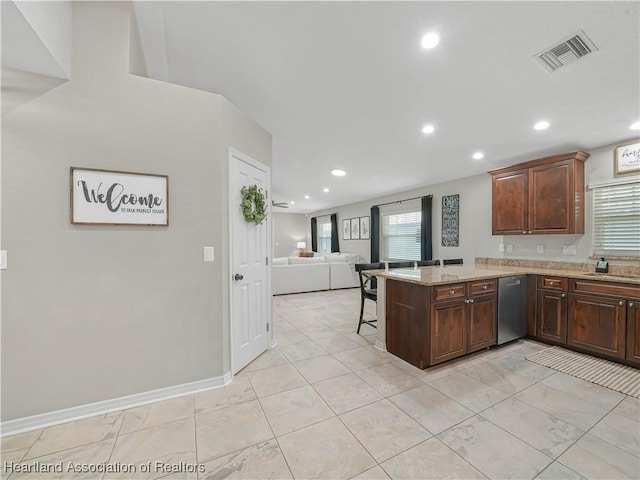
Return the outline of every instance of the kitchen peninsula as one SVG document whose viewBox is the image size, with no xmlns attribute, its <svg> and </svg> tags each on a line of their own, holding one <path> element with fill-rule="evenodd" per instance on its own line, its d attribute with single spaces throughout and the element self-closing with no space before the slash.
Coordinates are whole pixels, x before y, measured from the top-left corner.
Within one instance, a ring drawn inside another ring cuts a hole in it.
<svg viewBox="0 0 640 480">
<path fill-rule="evenodd" d="M 601 275 L 588 271 L 557 270 L 544 268 L 485 265 L 472 266 L 445 266 L 371 271 L 367 273 L 378 278 L 377 320 L 378 326 L 376 346 L 397 356 L 422 369 L 495 345 L 497 340 L 498 279 L 525 273 L 528 277 L 527 297 L 527 335 L 543 342 L 576 350 L 634 366 L 640 366 L 640 277 L 635 275 Z"/>
</svg>

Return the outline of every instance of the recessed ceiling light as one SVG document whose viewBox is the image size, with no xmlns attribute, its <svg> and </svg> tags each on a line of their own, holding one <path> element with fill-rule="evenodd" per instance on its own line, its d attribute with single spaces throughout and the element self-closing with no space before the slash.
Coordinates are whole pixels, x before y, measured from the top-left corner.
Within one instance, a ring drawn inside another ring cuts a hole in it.
<svg viewBox="0 0 640 480">
<path fill-rule="evenodd" d="M 339 176 L 339 177 L 347 175 L 345 174 L 347 173 L 343 170 L 339 169 L 335 169 L 330 172 L 335 176 Z"/>
<path fill-rule="evenodd" d="M 323 188 L 323 192 L 328 193 L 329 193 L 330 189 L 328 188 Z"/>
<path fill-rule="evenodd" d="M 435 129 L 433 126 L 434 125 L 426 125 L 422 128 L 422 132 L 426 134 L 434 133 Z"/>
<path fill-rule="evenodd" d="M 550 125 L 548 121 L 539 121 L 534 125 L 534 129 L 539 130 L 543 130 L 547 129 Z"/>
<path fill-rule="evenodd" d="M 430 49 L 433 48 L 438 45 L 439 41 L 439 38 L 438 34 L 434 32 L 431 32 L 425 35 L 424 35 L 421 41 L 421 46 L 426 49 Z"/>
<path fill-rule="evenodd" d="M 473 159 L 479 160 L 483 158 L 484 158 L 484 154 L 481 152 L 475 152 L 472 157 L 473 157 Z"/>
<path fill-rule="evenodd" d="M 290 201 L 289 203 L 292 205 L 296 204 L 295 203 L 295 201 Z"/>
<path fill-rule="evenodd" d="M 633 123 L 630 127 L 631 130 L 640 130 L 640 121 L 638 122 Z"/>
<path fill-rule="evenodd" d="M 305 195 L 304 198 L 308 200 L 309 198 L 310 200 L 310 196 L 309 195 Z"/>
</svg>

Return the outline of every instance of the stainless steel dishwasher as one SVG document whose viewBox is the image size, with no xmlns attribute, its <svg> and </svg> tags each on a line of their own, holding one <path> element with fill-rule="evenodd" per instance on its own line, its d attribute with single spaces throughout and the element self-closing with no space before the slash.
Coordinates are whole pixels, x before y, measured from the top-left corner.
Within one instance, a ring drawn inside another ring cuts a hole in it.
<svg viewBox="0 0 640 480">
<path fill-rule="evenodd" d="M 499 279 L 498 298 L 498 327 L 497 344 L 499 345 L 526 336 L 527 312 L 527 275 L 517 275 Z"/>
</svg>

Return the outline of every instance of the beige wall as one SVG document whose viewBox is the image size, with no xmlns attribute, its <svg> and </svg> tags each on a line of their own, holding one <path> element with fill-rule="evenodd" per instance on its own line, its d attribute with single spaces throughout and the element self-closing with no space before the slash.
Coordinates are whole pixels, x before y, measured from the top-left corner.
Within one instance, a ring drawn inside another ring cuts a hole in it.
<svg viewBox="0 0 640 480">
<path fill-rule="evenodd" d="M 311 216 L 297 213 L 281 213 L 273 211 L 272 209 L 273 235 L 273 258 L 296 255 L 298 251 L 296 248 L 296 243 L 303 240 L 306 244 L 306 249 L 311 252 L 310 223 Z"/>
<path fill-rule="evenodd" d="M 230 146 L 271 166 L 271 136 L 220 96 L 129 75 L 128 43 L 130 3 L 75 2 L 71 80 L 18 107 L 2 119 L 2 248 L 9 252 L 9 268 L 2 272 L 2 421 L 8 420 L 224 375 L 229 370 L 228 293 L 228 150 Z M 69 166 L 77 166 L 165 174 L 169 175 L 170 227 L 98 226 L 73 226 L 69 220 Z M 216 250 L 216 262 L 203 263 L 201 247 L 212 244 Z"/>
<path fill-rule="evenodd" d="M 370 215 L 370 207 L 374 205 L 428 195 L 433 195 L 433 259 L 452 258 L 463 258 L 466 263 L 472 263 L 479 252 L 491 250 L 494 240 L 491 236 L 491 181 L 488 175 L 483 174 L 458 180 L 407 191 L 388 196 L 380 197 L 367 201 L 332 209 L 331 212 L 338 211 L 338 225 L 341 226 L 344 219 Z M 440 244 L 442 195 L 460 194 L 460 230 L 459 247 L 442 247 Z M 348 253 L 356 253 L 362 255 L 365 259 L 370 260 L 370 240 L 343 240 L 340 235 L 340 251 Z M 328 211 L 316 212 L 313 216 L 328 213 Z"/>
</svg>

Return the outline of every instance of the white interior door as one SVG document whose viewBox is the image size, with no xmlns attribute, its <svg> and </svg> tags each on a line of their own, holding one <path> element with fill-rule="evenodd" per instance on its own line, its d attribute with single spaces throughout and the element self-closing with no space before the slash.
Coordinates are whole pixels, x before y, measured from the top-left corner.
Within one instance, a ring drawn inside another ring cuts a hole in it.
<svg viewBox="0 0 640 480">
<path fill-rule="evenodd" d="M 243 186 L 256 185 L 261 188 L 267 198 L 269 181 L 269 168 L 237 152 L 231 151 L 230 162 L 231 253 L 231 306 L 232 368 L 234 375 L 268 348 L 269 342 L 268 328 L 271 308 L 269 292 L 267 259 L 270 249 L 270 215 L 259 225 L 245 222 L 241 206 L 241 190 Z M 270 210 L 270 202 L 266 200 L 267 209 Z"/>
</svg>

